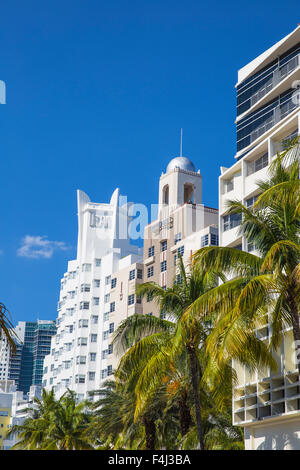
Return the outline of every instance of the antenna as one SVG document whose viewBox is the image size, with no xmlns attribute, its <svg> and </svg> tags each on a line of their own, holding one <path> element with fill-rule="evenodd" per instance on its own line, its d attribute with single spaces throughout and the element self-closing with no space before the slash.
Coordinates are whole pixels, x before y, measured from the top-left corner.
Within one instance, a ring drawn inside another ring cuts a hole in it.
<svg viewBox="0 0 300 470">
<path fill-rule="evenodd" d="M 182 157 L 182 138 L 183 134 L 182 129 L 181 127 L 181 136 L 180 151 L 180 157 Z"/>
</svg>

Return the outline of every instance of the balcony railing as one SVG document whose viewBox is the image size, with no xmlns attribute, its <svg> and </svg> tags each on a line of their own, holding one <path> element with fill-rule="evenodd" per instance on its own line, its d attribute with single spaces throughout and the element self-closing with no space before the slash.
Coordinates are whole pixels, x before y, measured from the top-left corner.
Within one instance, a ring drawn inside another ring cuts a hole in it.
<svg viewBox="0 0 300 470">
<path fill-rule="evenodd" d="M 272 72 L 269 79 L 264 83 L 262 87 L 257 90 L 252 96 L 250 100 L 251 105 L 249 106 L 251 107 L 255 104 L 274 88 L 278 84 L 284 79 L 298 67 L 300 63 L 300 53 L 289 60 L 289 61 Z"/>
<path fill-rule="evenodd" d="M 292 97 L 283 104 L 279 105 L 271 111 L 271 115 L 266 119 L 262 125 L 250 133 L 250 143 L 254 142 L 258 138 L 287 116 L 295 109 L 300 106 Z"/>
</svg>

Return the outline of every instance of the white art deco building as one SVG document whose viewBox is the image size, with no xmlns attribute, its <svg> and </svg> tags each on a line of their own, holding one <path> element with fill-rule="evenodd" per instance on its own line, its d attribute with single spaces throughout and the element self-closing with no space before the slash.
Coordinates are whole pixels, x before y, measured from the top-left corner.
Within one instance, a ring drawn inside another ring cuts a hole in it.
<svg viewBox="0 0 300 470">
<path fill-rule="evenodd" d="M 300 83 L 300 27 L 298 26 L 294 31 L 238 71 L 237 96 L 237 151 L 234 164 L 229 168 L 221 167 L 221 175 L 219 179 L 219 245 L 235 247 L 255 254 L 255 246 L 249 243 L 239 234 L 240 216 L 226 214 L 226 201 L 231 200 L 240 200 L 248 207 L 253 206 L 258 194 L 256 181 L 268 179 L 268 167 L 277 154 L 284 149 L 286 141 L 298 135 L 300 122 L 299 100 L 297 96 L 297 87 Z M 244 427 L 246 449 L 300 449 L 300 398 L 299 379 L 296 365 L 292 331 L 289 329 L 284 332 L 281 347 L 274 353 L 278 366 L 277 373 L 266 369 L 252 374 L 235 364 L 238 373 L 239 383 L 235 390 L 233 400 L 233 423 Z M 270 327 L 267 323 L 257 333 L 262 340 L 269 342 Z"/>
<path fill-rule="evenodd" d="M 128 205 L 119 206 L 119 189 L 115 189 L 109 204 L 93 203 L 84 192 L 78 190 L 78 235 L 77 258 L 68 262 L 68 269 L 61 281 L 60 299 L 58 305 L 57 334 L 52 339 L 51 354 L 45 357 L 44 364 L 43 386 L 50 391 L 53 387 L 57 397 L 65 392 L 67 387 L 75 391 L 79 400 L 87 398 L 89 391 L 99 389 L 103 380 L 112 373 L 113 369 L 111 337 L 115 327 L 115 302 L 110 299 L 112 289 L 116 287 L 112 274 L 120 268 L 134 270 L 136 262 L 140 259 L 137 247 L 130 244 L 127 234 L 127 229 L 131 219 L 128 215 Z"/>
</svg>

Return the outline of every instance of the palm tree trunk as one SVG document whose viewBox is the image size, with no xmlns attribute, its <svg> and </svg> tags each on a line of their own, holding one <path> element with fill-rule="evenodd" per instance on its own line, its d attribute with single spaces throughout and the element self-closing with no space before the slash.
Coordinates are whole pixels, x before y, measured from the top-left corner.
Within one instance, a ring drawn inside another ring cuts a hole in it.
<svg viewBox="0 0 300 470">
<path fill-rule="evenodd" d="M 146 442 L 146 450 L 155 450 L 156 427 L 154 420 L 145 416 L 143 420 L 144 428 L 145 428 Z"/>
<path fill-rule="evenodd" d="M 199 442 L 200 446 L 200 450 L 205 450 L 202 425 L 201 410 L 199 392 L 198 388 L 199 386 L 199 368 L 198 359 L 195 350 L 193 346 L 188 346 L 188 352 L 190 360 L 191 368 L 192 381 L 194 400 L 196 420 Z"/>
<path fill-rule="evenodd" d="M 188 432 L 192 422 L 192 419 L 189 407 L 187 403 L 187 398 L 188 398 L 186 390 L 185 390 L 180 394 L 179 405 L 179 420 L 180 424 L 181 434 L 183 436 Z"/>
</svg>

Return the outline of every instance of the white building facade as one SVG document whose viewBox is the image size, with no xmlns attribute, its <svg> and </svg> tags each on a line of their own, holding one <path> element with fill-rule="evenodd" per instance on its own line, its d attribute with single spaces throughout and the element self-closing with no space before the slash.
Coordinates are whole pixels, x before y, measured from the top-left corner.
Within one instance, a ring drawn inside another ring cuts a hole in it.
<svg viewBox="0 0 300 470">
<path fill-rule="evenodd" d="M 61 396 L 68 388 L 76 392 L 78 400 L 88 398 L 88 392 L 99 389 L 105 379 L 113 373 L 112 351 L 110 346 L 111 336 L 115 328 L 115 323 L 112 318 L 114 314 L 114 303 L 110 301 L 112 285 L 112 274 L 119 270 L 119 263 L 131 265 L 140 260 L 137 247 L 130 245 L 128 237 L 128 226 L 131 220 L 128 216 L 128 206 L 119 207 L 119 190 L 115 189 L 109 204 L 92 203 L 84 192 L 78 190 L 78 234 L 77 259 L 68 262 L 68 269 L 61 281 L 60 299 L 58 304 L 57 333 L 52 339 L 51 354 L 45 357 L 44 365 L 43 386 L 49 390 L 53 388 L 57 397 Z"/>
<path fill-rule="evenodd" d="M 239 200 L 249 208 L 253 205 L 258 194 L 256 181 L 268 179 L 268 167 L 277 154 L 283 150 L 286 141 L 298 135 L 300 122 L 299 100 L 297 96 L 297 87 L 300 83 L 300 26 L 295 30 L 240 70 L 238 74 L 237 93 L 237 147 L 236 162 L 229 168 L 221 167 L 221 175 L 219 179 L 219 242 L 221 246 L 229 246 L 255 253 L 255 247 L 239 235 L 240 216 L 226 214 L 226 202 L 230 200 Z M 267 369 L 251 374 L 246 370 L 235 363 L 240 384 L 235 388 L 233 399 L 233 423 L 244 427 L 246 449 L 300 449 L 300 395 L 299 382 L 293 346 L 293 336 L 291 329 L 284 332 L 282 344 L 275 355 L 279 370 L 275 373 Z M 269 325 L 264 325 L 257 333 L 262 340 L 268 342 L 270 338 Z"/>
</svg>

